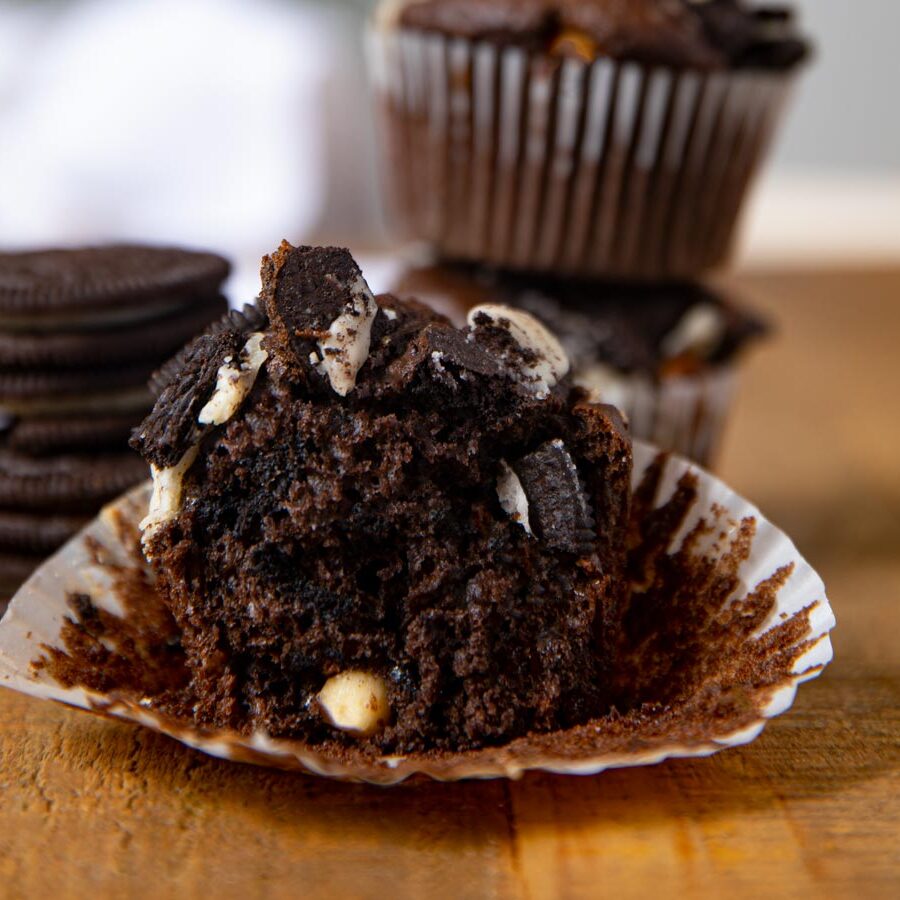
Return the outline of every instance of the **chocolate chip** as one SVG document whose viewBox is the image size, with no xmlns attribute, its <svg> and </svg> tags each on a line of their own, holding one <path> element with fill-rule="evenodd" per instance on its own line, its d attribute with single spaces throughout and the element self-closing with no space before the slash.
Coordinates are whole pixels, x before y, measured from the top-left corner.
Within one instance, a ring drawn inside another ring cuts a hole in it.
<svg viewBox="0 0 900 900">
<path fill-rule="evenodd" d="M 536 537 L 555 549 L 578 554 L 590 545 L 594 531 L 594 519 L 587 494 L 573 460 L 562 441 L 556 440 L 545 443 L 536 450 L 511 464 L 520 481 L 528 502 L 528 514 L 530 525 Z"/>
</svg>

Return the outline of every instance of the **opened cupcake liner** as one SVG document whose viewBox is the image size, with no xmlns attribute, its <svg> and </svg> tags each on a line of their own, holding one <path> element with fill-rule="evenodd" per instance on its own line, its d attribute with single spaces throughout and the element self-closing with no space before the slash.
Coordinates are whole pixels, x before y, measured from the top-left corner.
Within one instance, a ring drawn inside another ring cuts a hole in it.
<svg viewBox="0 0 900 900">
<path fill-rule="evenodd" d="M 600 58 L 591 63 L 477 41 L 382 25 L 369 33 L 369 56 L 385 139 L 384 168 L 393 220 L 404 237 L 430 242 L 446 258 L 477 260 L 504 267 L 606 277 L 650 279 L 689 278 L 728 261 L 744 198 L 769 147 L 794 78 L 788 72 L 764 70 L 701 71 Z"/>
<path fill-rule="evenodd" d="M 145 485 L 120 498 L 36 572 L 15 597 L 0 625 L 0 684 L 24 693 L 141 724 L 215 757 L 388 786 L 418 774 L 445 781 L 473 778 L 518 777 L 530 769 L 569 774 L 595 774 L 610 768 L 651 764 L 673 757 L 701 757 L 755 740 L 769 719 L 789 709 L 799 684 L 818 675 L 833 657 L 829 634 L 835 622 L 822 582 L 787 537 L 723 483 L 691 463 L 638 441 L 634 449 L 633 510 L 629 562 L 632 591 L 624 612 L 615 676 L 635 699 L 632 705 L 568 730 L 529 735 L 502 746 L 454 754 L 441 752 L 383 757 L 348 746 L 324 747 L 256 732 L 246 734 L 197 726 L 193 721 L 167 716 L 156 707 L 178 639 L 163 626 L 162 606 L 141 553 L 138 524 L 147 509 L 150 487 Z"/>
</svg>

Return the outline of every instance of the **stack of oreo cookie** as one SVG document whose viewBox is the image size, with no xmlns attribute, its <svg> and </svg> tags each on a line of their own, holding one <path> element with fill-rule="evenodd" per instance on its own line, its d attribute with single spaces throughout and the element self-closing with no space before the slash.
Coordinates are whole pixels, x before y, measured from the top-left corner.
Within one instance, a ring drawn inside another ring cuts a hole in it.
<svg viewBox="0 0 900 900">
<path fill-rule="evenodd" d="M 166 248 L 125 245 L 0 254 L 0 603 L 7 599 L 43 558 L 67 540 L 104 503 L 147 476 L 145 464 L 126 447 L 132 429 L 153 405 L 148 383 L 151 374 L 183 344 L 228 309 L 220 288 L 229 271 L 228 262 L 213 254 Z"/>
</svg>

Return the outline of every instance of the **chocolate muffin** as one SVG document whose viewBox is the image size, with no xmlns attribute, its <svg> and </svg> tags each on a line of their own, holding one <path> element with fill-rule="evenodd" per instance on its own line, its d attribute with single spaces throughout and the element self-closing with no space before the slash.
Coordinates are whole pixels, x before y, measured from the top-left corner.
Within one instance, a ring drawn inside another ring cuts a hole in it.
<svg viewBox="0 0 900 900">
<path fill-rule="evenodd" d="M 390 289 L 399 296 L 416 296 L 456 322 L 463 322 L 469 309 L 483 303 L 500 303 L 528 311 L 558 336 L 571 362 L 574 382 L 588 390 L 594 400 L 617 405 L 629 420 L 634 435 L 708 465 L 713 459 L 729 409 L 737 366 L 743 351 L 768 333 L 767 323 L 751 311 L 734 304 L 700 283 L 642 285 L 557 279 L 546 276 L 527 276 L 475 266 L 445 264 L 406 269 Z"/>
<path fill-rule="evenodd" d="M 262 312 L 237 318 L 189 346 L 132 443 L 152 465 L 154 493 L 142 533 L 145 551 L 181 633 L 191 677 L 190 689 L 178 699 L 200 723 L 393 753 L 481 747 L 586 721 L 609 708 L 607 673 L 621 609 L 631 464 L 630 439 L 615 409 L 592 404 L 566 379 L 570 363 L 556 339 L 532 315 L 485 304 L 463 330 L 416 301 L 372 295 L 347 250 L 283 246 L 263 263 Z"/>
<path fill-rule="evenodd" d="M 726 262 L 746 192 L 766 155 L 795 72 L 810 53 L 788 10 L 729 0 L 540 0 L 411 0 L 399 3 L 385 1 L 375 16 L 371 56 L 385 139 L 385 180 L 397 230 L 403 237 L 429 242 L 445 258 L 583 276 L 653 281 L 693 278 Z"/>
</svg>

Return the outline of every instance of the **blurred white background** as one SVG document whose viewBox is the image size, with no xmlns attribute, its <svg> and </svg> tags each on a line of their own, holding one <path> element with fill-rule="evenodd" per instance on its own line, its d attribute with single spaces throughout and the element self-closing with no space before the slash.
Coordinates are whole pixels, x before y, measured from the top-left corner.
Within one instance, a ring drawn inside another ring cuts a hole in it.
<svg viewBox="0 0 900 900">
<path fill-rule="evenodd" d="M 257 259 L 283 236 L 295 241 L 318 236 L 372 249 L 383 241 L 377 202 L 373 129 L 367 96 L 361 34 L 369 2 L 293 0 L 0 0 L 0 247 L 117 239 L 168 241 L 218 249 L 238 262 L 232 293 L 241 299 L 255 293 Z M 900 78 L 900 58 L 894 46 L 900 29 L 900 3 L 894 0 L 799 0 L 804 20 L 818 47 L 815 64 L 802 78 L 774 160 L 751 204 L 741 259 L 745 265 L 900 261 L 900 125 L 895 94 Z"/>
</svg>

